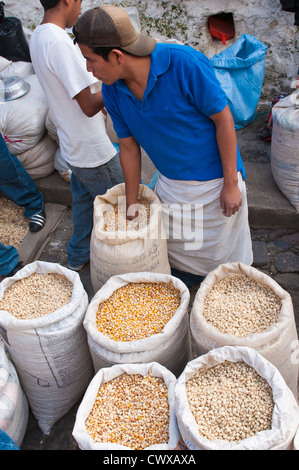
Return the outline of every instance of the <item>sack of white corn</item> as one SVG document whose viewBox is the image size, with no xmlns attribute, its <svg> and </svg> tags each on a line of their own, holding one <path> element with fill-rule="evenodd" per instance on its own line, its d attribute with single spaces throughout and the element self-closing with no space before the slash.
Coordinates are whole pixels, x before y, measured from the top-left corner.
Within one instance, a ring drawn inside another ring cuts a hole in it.
<svg viewBox="0 0 299 470">
<path fill-rule="evenodd" d="M 48 111 L 48 102 L 39 82 L 36 75 L 32 74 L 23 78 L 30 86 L 30 90 L 23 96 L 18 99 L 1 103 L 0 110 L 0 131 L 5 138 L 9 151 L 15 155 L 21 154 L 37 145 L 45 134 L 46 130 L 45 121 Z"/>
<path fill-rule="evenodd" d="M 180 433 L 185 444 L 190 450 L 293 450 L 293 442 L 299 421 L 299 408 L 294 396 L 276 367 L 257 352 L 248 347 L 224 346 L 212 350 L 208 353 L 189 362 L 176 383 L 175 392 L 175 407 Z"/>
<path fill-rule="evenodd" d="M 36 261 L 27 265 L 11 278 L 5 278 L 0 285 L 0 323 L 3 340 L 18 374 L 23 389 L 40 428 L 45 434 L 49 434 L 54 423 L 68 412 L 83 394 L 94 373 L 91 357 L 89 351 L 86 332 L 83 326 L 83 320 L 88 304 L 88 299 L 78 274 L 55 263 Z"/>
<path fill-rule="evenodd" d="M 180 437 L 175 415 L 174 400 L 175 376 L 164 367 L 156 362 L 144 364 L 118 364 L 108 368 L 104 368 L 97 372 L 90 384 L 77 411 L 75 424 L 73 430 L 73 435 L 81 450 L 170 450 L 175 449 Z"/>
<path fill-rule="evenodd" d="M 21 387 L 19 379 L 15 368 L 5 348 L 0 335 L 0 429 L 4 431 L 19 447 L 23 440 L 27 428 L 29 412 L 29 408 L 27 399 Z"/>
<path fill-rule="evenodd" d="M 154 361 L 160 363 L 177 376 L 181 373 L 186 364 L 190 360 L 191 348 L 188 309 L 190 297 L 189 290 L 182 281 L 170 275 L 155 273 L 128 273 L 111 277 L 92 299 L 87 309 L 83 324 L 87 332 L 88 342 L 94 366 L 95 372 L 104 367 L 109 367 L 118 363 L 145 363 Z"/>
<path fill-rule="evenodd" d="M 39 143 L 32 148 L 23 153 L 17 155 L 18 160 L 21 162 L 25 169 L 33 179 L 42 178 L 48 176 L 53 173 L 54 169 L 54 164 L 55 154 L 57 149 L 57 145 L 50 137 L 50 136 L 46 133 Z"/>
<path fill-rule="evenodd" d="M 112 275 L 134 272 L 154 272 L 166 274 L 170 274 L 170 266 L 168 261 L 167 242 L 161 216 L 161 204 L 155 193 L 145 185 L 140 185 L 137 208 L 139 216 L 131 221 L 126 221 L 125 183 L 114 186 L 103 195 L 96 197 L 94 203 L 94 224 L 91 237 L 90 254 L 91 281 L 95 293 Z"/>
<path fill-rule="evenodd" d="M 299 89 L 291 94 L 274 105 L 272 109 L 273 121 L 273 126 L 271 142 L 271 167 L 274 180 L 279 188 L 299 213 L 299 159 L 298 155 L 299 141 Z"/>
<path fill-rule="evenodd" d="M 252 347 L 277 367 L 289 387 L 297 398 L 298 362 L 294 356 L 298 344 L 298 340 L 292 300 L 290 294 L 283 289 L 271 277 L 251 266 L 240 263 L 227 263 L 218 267 L 205 278 L 195 296 L 190 317 L 190 327 L 198 355 L 204 354 L 212 349 L 227 345 Z"/>
</svg>

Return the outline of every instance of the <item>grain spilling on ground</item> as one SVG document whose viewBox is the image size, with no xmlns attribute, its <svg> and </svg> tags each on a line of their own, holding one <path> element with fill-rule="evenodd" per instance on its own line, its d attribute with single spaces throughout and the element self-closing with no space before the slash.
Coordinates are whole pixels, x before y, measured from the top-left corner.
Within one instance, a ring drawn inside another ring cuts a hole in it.
<svg viewBox="0 0 299 470">
<path fill-rule="evenodd" d="M 0 310 L 5 310 L 18 319 L 33 319 L 51 313 L 69 303 L 71 299 L 73 286 L 72 282 L 65 276 L 57 273 L 50 273 L 42 274 L 34 273 L 27 277 L 13 283 L 9 288 L 5 289 L 2 300 L 0 300 Z"/>
<path fill-rule="evenodd" d="M 251 367 L 243 362 L 232 362 L 226 361 L 220 364 L 210 368 L 201 367 L 186 383 L 186 393 L 190 408 L 197 424 L 200 435 L 210 440 L 218 439 L 230 441 L 239 441 L 255 435 L 259 432 L 271 429 L 272 417 L 274 405 L 272 390 L 267 381 L 263 378 Z"/>
<path fill-rule="evenodd" d="M 99 331 L 113 340 L 118 341 L 131 341 L 141 339 L 161 332 L 165 326 L 172 317 L 180 305 L 181 299 L 180 291 L 170 282 L 143 282 L 137 283 L 131 282 L 118 289 L 106 300 L 99 304 L 96 317 L 96 326 Z"/>
<path fill-rule="evenodd" d="M 10 245 L 18 248 L 22 242 L 25 236 L 28 231 L 28 219 L 24 215 L 24 208 L 17 205 L 12 201 L 4 197 L 0 197 L 0 242 L 6 246 Z"/>
<path fill-rule="evenodd" d="M 112 206 L 106 211 L 104 213 L 104 230 L 108 232 L 113 232 L 131 230 L 139 230 L 145 227 L 149 223 L 150 215 L 150 204 L 147 200 L 143 199 L 138 199 L 136 206 L 136 210 L 138 211 L 138 215 L 135 219 L 131 220 L 127 220 L 126 213 L 126 207 L 125 203 L 120 202 L 120 203 Z"/>
<path fill-rule="evenodd" d="M 169 439 L 169 409 L 167 388 L 163 379 L 154 376 L 150 371 L 148 375 L 130 374 L 125 373 L 100 386 L 95 402 L 85 423 L 87 431 L 94 442 L 103 443 L 108 442 L 126 446 L 136 450 L 141 450 L 151 445 L 167 443 Z"/>
<path fill-rule="evenodd" d="M 205 298 L 204 305 L 203 315 L 207 322 L 211 324 L 215 327 L 222 333 L 228 333 L 240 337 L 244 337 L 251 333 L 261 333 L 278 321 L 278 317 L 281 309 L 281 299 L 270 287 L 246 275 L 231 275 L 217 281 L 213 286 Z"/>
</svg>

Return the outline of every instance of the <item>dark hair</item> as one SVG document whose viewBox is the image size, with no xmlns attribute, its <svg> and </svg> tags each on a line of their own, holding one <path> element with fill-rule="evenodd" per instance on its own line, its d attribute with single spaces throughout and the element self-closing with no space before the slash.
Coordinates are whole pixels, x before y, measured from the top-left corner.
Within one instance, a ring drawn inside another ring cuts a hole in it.
<svg viewBox="0 0 299 470">
<path fill-rule="evenodd" d="M 60 2 L 60 0 L 40 0 L 40 2 L 46 11 L 47 10 L 56 7 Z M 76 1 L 78 0 L 74 0 Z"/>
<path fill-rule="evenodd" d="M 60 2 L 60 0 L 40 0 L 40 2 L 46 11 L 47 10 L 56 7 Z"/>
<path fill-rule="evenodd" d="M 99 47 L 95 46 L 91 48 L 91 49 L 93 53 L 100 56 L 106 61 L 108 61 L 109 55 L 112 50 L 116 49 L 126 54 L 131 55 L 133 55 L 117 46 L 113 47 L 109 46 L 110 47 Z"/>
</svg>

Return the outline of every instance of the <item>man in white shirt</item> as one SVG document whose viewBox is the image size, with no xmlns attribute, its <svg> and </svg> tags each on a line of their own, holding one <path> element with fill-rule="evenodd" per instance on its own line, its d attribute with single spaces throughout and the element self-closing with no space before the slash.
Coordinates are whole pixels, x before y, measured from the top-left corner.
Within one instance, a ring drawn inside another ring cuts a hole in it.
<svg viewBox="0 0 299 470">
<path fill-rule="evenodd" d="M 101 92 L 93 93 L 89 87 L 98 81 L 86 69 L 86 63 L 78 46 L 75 46 L 66 29 L 73 27 L 81 12 L 81 0 L 40 0 L 44 10 L 44 17 L 41 23 L 35 30 L 29 42 L 32 63 L 36 74 L 47 98 L 53 121 L 57 129 L 61 154 L 69 166 L 72 172 L 71 181 L 73 224 L 73 233 L 67 247 L 68 261 L 68 267 L 75 270 L 80 270 L 89 259 L 90 239 L 93 222 L 93 202 L 95 197 L 100 194 L 104 194 L 109 188 L 124 181 L 117 151 L 107 135 L 105 124 L 105 119 L 101 111 L 104 105 Z"/>
</svg>

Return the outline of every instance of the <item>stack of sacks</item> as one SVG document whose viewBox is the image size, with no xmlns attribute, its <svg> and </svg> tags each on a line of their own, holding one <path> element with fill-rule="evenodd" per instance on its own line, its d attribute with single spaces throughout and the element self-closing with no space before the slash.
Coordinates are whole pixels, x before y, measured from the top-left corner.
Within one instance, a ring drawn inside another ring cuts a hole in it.
<svg viewBox="0 0 299 470">
<path fill-rule="evenodd" d="M 17 99 L 10 101 L 2 102 L 0 108 L 0 131 L 4 137 L 10 152 L 16 156 L 33 179 L 45 177 L 51 174 L 54 170 L 54 159 L 57 148 L 57 144 L 48 135 L 45 123 L 48 110 L 48 105 L 46 97 L 35 74 L 31 63 L 19 62 L 12 62 L 0 57 L 0 79 L 15 76 L 22 77 L 30 86 L 29 92 Z"/>
</svg>

